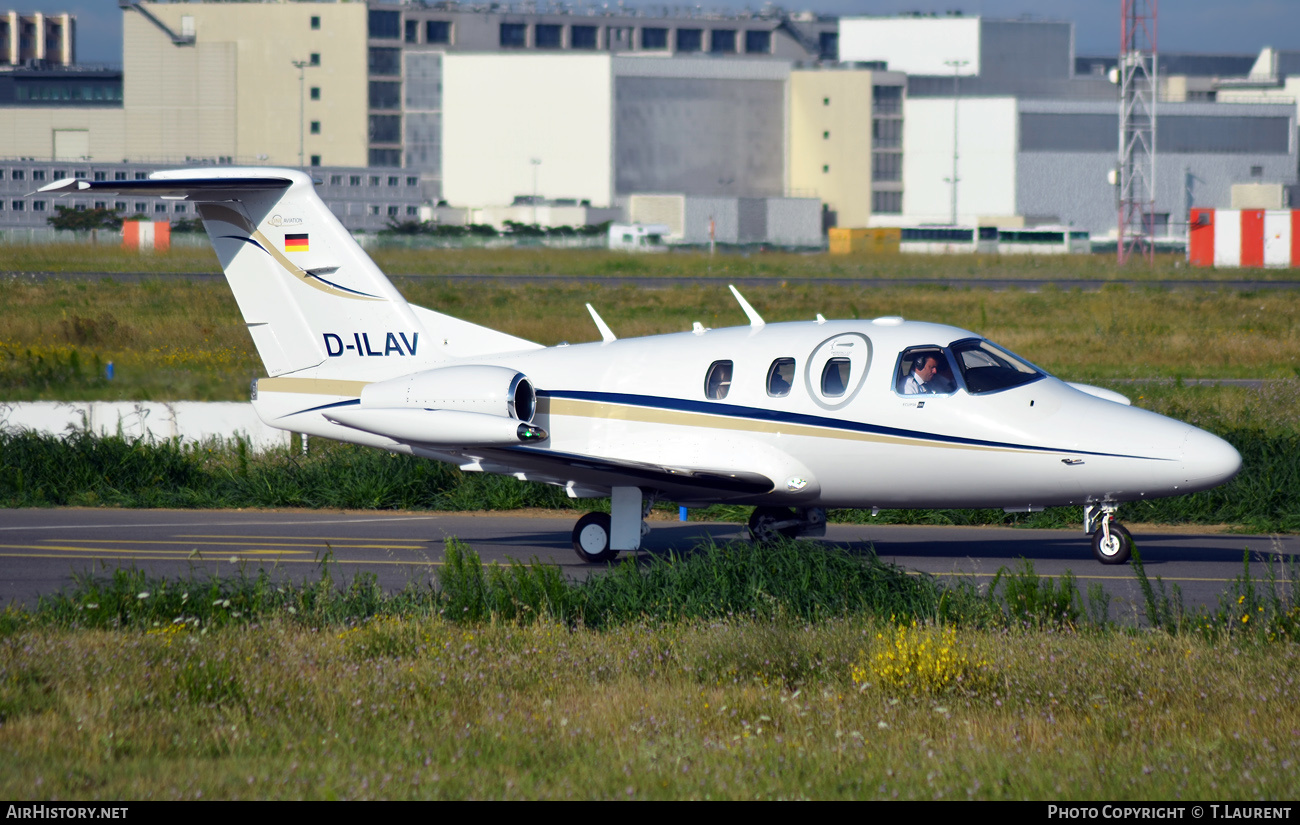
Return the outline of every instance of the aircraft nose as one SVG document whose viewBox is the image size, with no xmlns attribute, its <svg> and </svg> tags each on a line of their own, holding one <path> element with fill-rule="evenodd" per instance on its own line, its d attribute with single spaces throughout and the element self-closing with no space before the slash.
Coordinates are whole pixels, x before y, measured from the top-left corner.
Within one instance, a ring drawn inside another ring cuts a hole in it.
<svg viewBox="0 0 1300 825">
<path fill-rule="evenodd" d="M 1199 489 L 1208 489 L 1232 479 L 1242 467 L 1242 456 L 1231 444 L 1212 434 L 1190 427 L 1182 448 L 1182 461 L 1186 481 Z"/>
</svg>

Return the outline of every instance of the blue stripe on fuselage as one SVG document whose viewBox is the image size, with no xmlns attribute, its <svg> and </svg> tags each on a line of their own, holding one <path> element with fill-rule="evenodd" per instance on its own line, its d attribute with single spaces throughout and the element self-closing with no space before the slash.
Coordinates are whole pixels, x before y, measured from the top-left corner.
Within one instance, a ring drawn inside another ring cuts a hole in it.
<svg viewBox="0 0 1300 825">
<path fill-rule="evenodd" d="M 1171 459 L 1029 445 L 944 435 L 805 414 L 713 402 L 644 395 L 586 391 L 538 390 L 537 396 L 652 408 L 778 423 L 795 424 L 845 431 L 963 445 L 1001 448 L 1040 452 L 1167 461 Z"/>
</svg>

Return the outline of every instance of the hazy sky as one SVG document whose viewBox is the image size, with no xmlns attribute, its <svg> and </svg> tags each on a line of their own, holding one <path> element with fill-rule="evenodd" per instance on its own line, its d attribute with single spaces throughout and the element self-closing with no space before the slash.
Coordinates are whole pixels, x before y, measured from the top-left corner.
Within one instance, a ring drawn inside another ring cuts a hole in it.
<svg viewBox="0 0 1300 825">
<path fill-rule="evenodd" d="M 1161 51 L 1250 54 L 1266 46 L 1300 51 L 1300 0 L 1163 0 L 1160 4 L 1158 46 Z M 1120 0 L 804 0 L 788 3 L 787 9 L 805 8 L 824 13 L 847 15 L 893 14 L 902 11 L 944 12 L 956 8 L 967 14 L 1007 19 L 1030 15 L 1037 18 L 1074 21 L 1078 55 L 1110 55 L 1118 51 Z M 71 12 L 78 16 L 78 59 L 86 63 L 121 63 L 121 10 L 109 0 L 13 0 L 6 7 L 22 11 Z M 756 8 L 762 4 L 734 1 L 705 3 L 705 8 Z M 629 1 L 626 6 L 656 8 L 666 4 Z M 690 4 L 669 2 L 668 6 Z"/>
</svg>

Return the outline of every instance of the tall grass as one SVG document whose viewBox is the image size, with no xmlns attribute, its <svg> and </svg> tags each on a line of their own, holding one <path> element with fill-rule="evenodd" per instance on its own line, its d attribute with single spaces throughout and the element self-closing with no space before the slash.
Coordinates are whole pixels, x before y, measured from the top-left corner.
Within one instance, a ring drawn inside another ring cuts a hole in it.
<svg viewBox="0 0 1300 825">
<path fill-rule="evenodd" d="M 293 507 L 375 509 L 492 510 L 536 507 L 567 508 L 571 501 L 557 488 L 520 482 L 510 477 L 463 473 L 447 464 L 315 440 L 309 458 L 286 450 L 252 455 L 243 441 L 225 445 L 185 445 L 172 441 L 151 442 L 140 438 L 102 437 L 81 431 L 62 437 L 25 431 L 0 431 L 0 506 L 239 507 Z"/>
<path fill-rule="evenodd" d="M 61 506 L 171 507 L 284 507 L 476 511 L 530 508 L 572 509 L 576 504 L 558 487 L 522 482 L 508 476 L 461 472 L 450 465 L 317 439 L 309 457 L 287 450 L 252 455 L 244 443 L 197 445 L 77 432 L 63 437 L 25 431 L 0 431 L 0 507 Z M 1220 433 L 1244 455 L 1242 473 L 1226 485 L 1189 495 L 1130 503 L 1120 513 L 1125 521 L 1156 523 L 1229 524 L 1260 532 L 1300 531 L 1300 516 L 1294 504 L 1300 499 L 1300 435 L 1236 430 Z M 875 515 L 866 510 L 831 510 L 830 521 L 841 523 L 1011 524 L 1034 527 L 1060 527 L 1078 524 L 1078 508 L 1050 508 L 1038 514 L 1008 514 L 1000 510 L 884 510 Z M 745 522 L 750 508 L 720 505 L 691 511 L 693 519 Z M 608 503 L 599 500 L 582 504 L 602 510 Z"/>
<path fill-rule="evenodd" d="M 150 576 L 135 568 L 79 575 L 70 589 L 41 597 L 32 612 L 10 609 L 0 616 L 0 636 L 33 627 L 145 630 L 172 626 L 194 631 L 260 623 L 275 618 L 315 627 L 352 626 L 385 616 L 436 617 L 465 625 L 555 623 L 564 627 L 609 630 L 623 626 L 660 627 L 741 619 L 784 626 L 811 626 L 849 617 L 868 617 L 896 624 L 939 624 L 963 628 L 1111 632 L 1117 629 L 1099 592 L 1079 593 L 1073 573 L 1055 577 L 1039 576 L 1028 559 L 1000 569 L 986 586 L 964 578 L 945 580 L 910 573 L 873 555 L 807 541 L 704 543 L 666 555 L 627 559 L 583 580 L 567 579 L 556 566 L 539 562 L 484 565 L 474 549 L 453 537 L 446 540 L 444 561 L 433 580 L 411 580 L 398 592 L 386 592 L 371 573 L 341 578 L 328 554 L 320 560 L 318 575 L 299 581 L 274 568 L 241 569 L 234 575 L 193 574 L 175 579 Z M 1147 627 L 1171 635 L 1268 643 L 1300 641 L 1300 565 L 1261 558 L 1262 578 L 1247 559 L 1214 608 L 1186 607 L 1176 586 L 1169 592 L 1158 578 L 1152 583 L 1137 555 L 1131 571 L 1143 595 Z"/>
</svg>

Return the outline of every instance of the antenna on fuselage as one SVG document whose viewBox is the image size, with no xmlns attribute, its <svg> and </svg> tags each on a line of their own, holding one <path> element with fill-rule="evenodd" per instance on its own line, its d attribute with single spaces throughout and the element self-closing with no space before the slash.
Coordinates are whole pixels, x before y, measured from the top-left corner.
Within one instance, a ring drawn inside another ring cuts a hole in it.
<svg viewBox="0 0 1300 825">
<path fill-rule="evenodd" d="M 610 328 L 603 320 L 594 308 L 591 303 L 586 303 L 586 307 L 593 319 L 602 337 L 602 342 L 606 343 L 618 340 Z"/>
<path fill-rule="evenodd" d="M 765 322 L 757 312 L 733 285 L 729 285 L 730 290 L 749 319 L 751 327 L 756 330 L 765 326 Z"/>
</svg>

